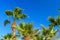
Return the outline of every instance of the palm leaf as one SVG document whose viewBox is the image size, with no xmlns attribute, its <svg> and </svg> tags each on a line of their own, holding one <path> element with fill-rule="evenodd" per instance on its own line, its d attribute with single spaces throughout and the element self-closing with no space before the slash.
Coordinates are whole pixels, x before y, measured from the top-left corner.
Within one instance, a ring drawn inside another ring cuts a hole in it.
<svg viewBox="0 0 60 40">
<path fill-rule="evenodd" d="M 30 34 L 32 31 L 32 24 L 30 23 L 25 23 L 23 22 L 19 24 L 19 28 L 18 29 L 19 33 L 23 34 L 23 35 L 27 33 Z"/>
<path fill-rule="evenodd" d="M 23 19 L 27 17 L 25 14 L 16 14 L 15 17 L 17 19 Z"/>
<path fill-rule="evenodd" d="M 24 34 L 25 29 L 24 31 L 25 27 L 25 23 L 23 22 L 21 23 L 20 23 L 16 29 L 17 29 L 19 34 Z"/>
<path fill-rule="evenodd" d="M 8 34 L 4 36 L 4 39 L 10 38 L 9 39 L 13 36 L 10 34 Z"/>
<path fill-rule="evenodd" d="M 46 36 L 47 34 L 48 36 L 49 31 L 48 30 L 45 26 L 41 25 L 42 29 L 42 35 Z"/>
<path fill-rule="evenodd" d="M 5 13 L 7 16 L 12 16 L 13 14 L 14 13 L 10 10 L 6 10 Z"/>
<path fill-rule="evenodd" d="M 42 29 L 45 30 L 46 30 L 45 26 L 41 24 Z"/>
<path fill-rule="evenodd" d="M 25 14 L 21 14 L 20 18 L 23 19 L 27 17 L 27 15 Z"/>
<path fill-rule="evenodd" d="M 53 23 L 54 22 L 55 22 L 54 18 L 50 16 L 48 19 L 49 21 Z"/>
<path fill-rule="evenodd" d="M 49 31 L 49 32 L 54 29 L 54 24 L 50 24 L 48 29 Z"/>
<path fill-rule="evenodd" d="M 56 34 L 58 31 L 59 30 L 54 30 L 52 29 L 50 33 L 50 37 L 56 36 Z"/>
<path fill-rule="evenodd" d="M 27 33 L 31 34 L 33 29 L 32 28 L 33 24 L 31 23 L 27 23 L 27 25 L 26 23 Z"/>
<path fill-rule="evenodd" d="M 40 34 L 36 34 L 36 38 L 37 40 L 41 40 L 41 38 Z"/>
<path fill-rule="evenodd" d="M 21 14 L 22 13 L 22 9 L 17 7 L 14 9 L 15 14 Z"/>
<path fill-rule="evenodd" d="M 25 27 L 24 28 L 25 24 L 24 22 L 23 22 L 19 24 L 20 28 L 24 29 Z"/>
<path fill-rule="evenodd" d="M 4 26 L 7 26 L 5 25 L 11 22 L 9 20 L 5 20 L 4 22 Z"/>
<path fill-rule="evenodd" d="M 60 25 L 60 14 L 59 14 L 56 20 L 58 25 Z"/>
<path fill-rule="evenodd" d="M 22 9 L 17 7 L 14 9 L 14 14 L 16 19 L 23 19 L 27 17 L 25 14 L 22 14 Z"/>
<path fill-rule="evenodd" d="M 53 26 L 57 25 L 57 23 L 56 19 L 52 18 L 54 17 L 50 17 L 48 18 L 51 23 L 55 25 Z"/>
<path fill-rule="evenodd" d="M 9 39 L 10 40 L 12 37 L 12 40 L 15 38 L 19 36 L 20 35 L 15 35 L 13 38 L 11 33 L 8 34 L 4 36 L 3 35 L 4 39 Z"/>
</svg>

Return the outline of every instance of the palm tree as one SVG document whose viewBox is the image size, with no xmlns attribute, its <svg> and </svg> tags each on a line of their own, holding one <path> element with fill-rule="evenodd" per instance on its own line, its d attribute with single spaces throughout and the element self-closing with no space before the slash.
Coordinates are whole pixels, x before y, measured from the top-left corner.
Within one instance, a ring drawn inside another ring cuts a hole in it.
<svg viewBox="0 0 60 40">
<path fill-rule="evenodd" d="M 17 7 L 13 10 L 15 11 L 7 10 L 6 9 L 5 13 L 9 18 L 11 16 L 13 20 L 12 25 L 11 23 L 12 32 L 12 36 L 15 36 L 16 27 L 15 29 L 16 25 L 17 27 L 16 20 L 21 19 L 23 19 L 27 17 L 25 14 L 22 14 L 22 9 Z M 5 20 L 4 22 L 4 26 L 7 26 L 5 25 L 11 22 L 9 20 Z"/>
<path fill-rule="evenodd" d="M 40 32 L 42 31 L 38 29 L 33 30 L 33 34 L 32 32 L 33 38 L 32 36 L 33 40 L 43 40 L 43 37 Z"/>
<path fill-rule="evenodd" d="M 58 31 L 59 30 L 54 30 L 54 26 L 53 25 L 49 25 L 49 27 L 47 29 L 46 27 L 42 25 L 41 28 L 42 26 L 42 34 L 45 38 L 46 36 L 45 40 L 51 40 L 52 37 L 56 36 L 56 34 Z"/>
<path fill-rule="evenodd" d="M 60 31 L 60 14 L 57 16 L 57 18 L 49 17 L 49 21 L 51 22 L 51 24 L 54 24 L 54 27 L 57 27 L 58 26 L 58 29 L 57 28 L 58 32 Z M 52 21 L 52 20 L 54 20 Z M 60 10 L 60 9 L 59 9 Z M 54 22 L 53 21 L 54 21 Z"/>
<path fill-rule="evenodd" d="M 39 34 L 40 36 L 40 31 L 37 29 L 33 29 L 33 24 L 31 23 L 26 23 L 22 22 L 22 24 L 21 22 L 17 28 L 18 32 L 24 36 L 24 40 L 36 40 L 37 38 L 37 40 L 41 38 L 40 37 Z M 38 37 L 39 37 L 40 38 L 38 38 Z"/>
<path fill-rule="evenodd" d="M 53 24 L 54 26 L 58 26 L 59 28 L 58 29 L 60 31 L 60 14 L 58 15 L 57 18 L 49 17 L 49 21 L 51 22 L 51 24 Z M 52 20 L 54 20 L 52 21 Z M 55 21 L 53 22 L 53 21 Z"/>
<path fill-rule="evenodd" d="M 54 25 L 55 26 L 60 26 L 60 14 L 56 17 L 58 18 L 55 18 L 51 16 L 48 18 L 52 25 L 53 23 Z M 60 13 L 60 8 L 58 10 Z"/>
<path fill-rule="evenodd" d="M 24 36 L 24 40 L 31 40 L 32 38 L 31 39 L 30 35 L 32 31 L 32 24 L 30 23 L 20 23 L 18 28 L 17 26 L 17 28 L 19 33 L 23 35 Z"/>
</svg>

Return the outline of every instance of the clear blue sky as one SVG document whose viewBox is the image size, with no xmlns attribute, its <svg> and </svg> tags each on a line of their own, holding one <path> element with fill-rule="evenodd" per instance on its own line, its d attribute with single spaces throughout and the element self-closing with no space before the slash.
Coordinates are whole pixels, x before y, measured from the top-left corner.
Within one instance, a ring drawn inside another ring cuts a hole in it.
<svg viewBox="0 0 60 40">
<path fill-rule="evenodd" d="M 44 24 L 45 26 L 48 26 L 49 23 L 49 21 L 48 21 L 48 16 L 54 16 L 54 17 L 57 16 L 59 13 L 58 13 L 58 9 L 60 7 L 60 0 L 0 0 L 0 37 L 8 33 L 11 33 L 11 28 L 10 28 L 10 25 L 7 25 L 6 27 L 3 26 L 3 22 L 5 19 L 8 19 L 8 17 L 4 13 L 5 10 L 13 10 L 15 7 L 19 7 L 25 10 L 23 10 L 23 13 L 27 14 L 30 17 L 25 19 L 24 21 L 26 21 L 26 22 L 34 22 L 34 25 L 36 29 L 36 26 L 39 26 L 40 24 Z M 11 17 L 10 20 L 11 20 Z M 39 27 L 38 28 L 39 28 Z"/>
</svg>

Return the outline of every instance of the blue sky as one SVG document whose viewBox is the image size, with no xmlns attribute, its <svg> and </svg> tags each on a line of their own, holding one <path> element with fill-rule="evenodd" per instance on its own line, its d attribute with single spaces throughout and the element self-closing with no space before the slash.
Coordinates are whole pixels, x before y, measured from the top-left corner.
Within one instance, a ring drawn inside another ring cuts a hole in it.
<svg viewBox="0 0 60 40">
<path fill-rule="evenodd" d="M 23 9 L 23 13 L 27 14 L 27 15 L 30 17 L 23 20 L 26 22 L 34 22 L 34 26 L 35 28 L 39 28 L 40 24 L 42 24 L 46 26 L 48 26 L 49 22 L 48 20 L 48 16 L 54 16 L 55 17 L 59 14 L 58 9 L 60 6 L 60 0 L 0 0 L 0 37 L 8 33 L 11 33 L 11 29 L 9 25 L 8 24 L 5 28 L 3 25 L 3 21 L 6 19 L 8 19 L 8 18 L 4 13 L 5 10 L 12 10 L 16 7 L 19 7 Z M 10 20 L 12 20 L 11 17 Z M 17 21 L 17 23 L 18 23 L 18 22 Z"/>
</svg>

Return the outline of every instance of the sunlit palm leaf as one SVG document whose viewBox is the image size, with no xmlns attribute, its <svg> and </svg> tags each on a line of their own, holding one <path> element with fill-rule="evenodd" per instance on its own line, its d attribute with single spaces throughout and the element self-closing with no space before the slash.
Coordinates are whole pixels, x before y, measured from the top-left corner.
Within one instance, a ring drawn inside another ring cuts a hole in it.
<svg viewBox="0 0 60 40">
<path fill-rule="evenodd" d="M 12 16 L 13 14 L 14 13 L 10 10 L 6 10 L 5 13 L 7 16 Z"/>
<path fill-rule="evenodd" d="M 56 34 L 58 31 L 59 30 L 54 30 L 52 29 L 50 33 L 50 37 L 56 36 Z"/>
<path fill-rule="evenodd" d="M 31 24 L 33 23 L 27 23 L 25 27 L 27 27 L 28 30 L 31 30 L 33 25 Z"/>
<path fill-rule="evenodd" d="M 25 26 L 25 30 L 29 33 L 31 33 L 32 27 L 32 23 L 27 23 Z"/>
<path fill-rule="evenodd" d="M 25 23 L 23 22 L 19 24 L 17 28 L 19 34 L 24 34 L 25 30 Z"/>
<path fill-rule="evenodd" d="M 18 28 L 19 33 L 23 34 L 23 35 L 27 33 L 30 34 L 32 31 L 32 24 L 30 23 L 23 23 L 25 22 L 19 24 L 19 30 Z M 22 29 L 22 30 L 21 31 L 21 29 Z M 24 31 L 23 32 L 23 30 L 24 30 Z"/>
<path fill-rule="evenodd" d="M 54 24 L 50 24 L 48 29 L 49 31 L 49 32 L 54 29 Z"/>
<path fill-rule="evenodd" d="M 7 26 L 5 25 L 11 22 L 9 20 L 5 20 L 4 22 L 4 26 Z"/>
<path fill-rule="evenodd" d="M 46 36 L 50 34 L 50 31 L 52 30 L 52 27 L 51 26 L 49 28 L 47 28 L 46 27 L 42 25 L 42 35 Z M 50 28 L 50 29 L 49 29 Z"/>
<path fill-rule="evenodd" d="M 25 27 L 25 23 L 23 22 L 19 24 L 20 28 L 24 29 Z"/>
</svg>

